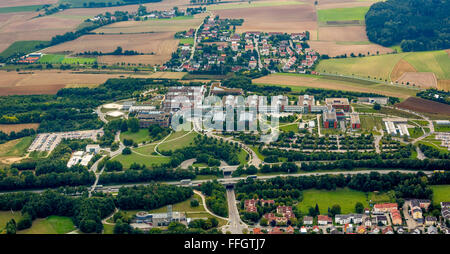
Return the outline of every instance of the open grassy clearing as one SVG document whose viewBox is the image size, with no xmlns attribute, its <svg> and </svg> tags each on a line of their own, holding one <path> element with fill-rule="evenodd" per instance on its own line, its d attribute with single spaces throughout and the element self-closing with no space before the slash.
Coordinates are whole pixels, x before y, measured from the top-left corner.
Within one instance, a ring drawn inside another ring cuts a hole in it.
<svg viewBox="0 0 450 254">
<path fill-rule="evenodd" d="M 395 202 L 396 198 L 395 197 L 395 192 L 393 191 L 390 191 L 386 192 L 371 192 L 368 194 L 368 198 L 370 202 L 377 203 L 384 203 Z"/>
<path fill-rule="evenodd" d="M 151 139 L 150 135 L 149 134 L 149 130 L 147 129 L 139 129 L 139 131 L 135 133 L 131 132 L 132 131 L 121 132 L 120 136 L 120 140 L 123 142 L 124 139 L 131 139 L 135 142 L 139 144 L 145 141 L 150 141 Z"/>
<path fill-rule="evenodd" d="M 6 157 L 23 156 L 26 152 L 27 148 L 32 144 L 33 138 L 32 136 L 22 138 L 13 140 L 2 144 L 0 144 L 0 157 Z"/>
<path fill-rule="evenodd" d="M 288 132 L 292 131 L 296 133 L 297 133 L 299 129 L 298 124 L 299 123 L 291 123 L 293 124 L 284 125 L 278 128 L 282 131 L 287 132 Z"/>
<path fill-rule="evenodd" d="M 361 128 L 363 132 L 371 133 L 376 134 L 381 130 L 382 130 L 383 126 L 382 117 L 371 116 L 361 115 L 360 118 L 361 124 Z M 377 128 L 375 129 L 379 131 L 377 132 L 376 132 L 374 128 Z"/>
<path fill-rule="evenodd" d="M 432 185 L 431 188 L 433 191 L 433 204 L 436 205 L 440 204 L 440 202 L 450 202 L 450 185 Z"/>
<path fill-rule="evenodd" d="M 170 157 L 155 156 L 147 155 L 142 155 L 138 154 L 133 151 L 132 154 L 128 155 L 119 155 L 113 158 L 112 160 L 121 162 L 122 166 L 123 165 L 124 169 L 129 169 L 131 165 L 131 164 L 136 163 L 143 164 L 149 168 L 150 168 L 154 165 L 157 166 L 162 164 L 167 163 L 170 161 Z"/>
<path fill-rule="evenodd" d="M 103 228 L 104 228 L 103 234 L 114 234 L 114 225 L 108 224 L 103 224 Z"/>
<path fill-rule="evenodd" d="M 4 132 L 8 134 L 9 134 L 13 131 L 17 133 L 25 129 L 32 129 L 36 130 L 39 126 L 39 124 L 37 123 L 31 123 L 27 124 L 0 124 L 0 131 Z"/>
<path fill-rule="evenodd" d="M 194 139 L 197 135 L 197 133 L 193 132 L 190 133 L 183 137 L 175 139 L 173 138 L 169 140 L 167 140 L 163 143 L 158 146 L 158 150 L 161 151 L 172 151 L 188 146 L 192 144 Z"/>
<path fill-rule="evenodd" d="M 308 214 L 309 206 L 314 208 L 317 203 L 319 207 L 320 214 L 327 214 L 329 208 L 336 204 L 340 205 L 342 214 L 355 212 L 355 206 L 357 202 L 361 202 L 365 207 L 369 207 L 366 193 L 359 191 L 352 190 L 347 188 L 342 189 L 337 189 L 332 191 L 312 189 L 307 190 L 303 191 L 303 200 L 298 205 L 299 210 L 304 214 Z"/>
<path fill-rule="evenodd" d="M 172 205 L 172 211 L 183 212 L 206 212 L 203 206 L 201 197 L 199 195 L 195 194 L 192 197 L 186 200 Z M 166 206 L 148 211 L 150 213 L 163 213 L 167 212 L 167 206 Z M 191 200 L 192 200 L 195 199 L 199 201 L 199 206 L 195 207 L 191 207 L 190 204 Z"/>
<path fill-rule="evenodd" d="M 19 234 L 64 234 L 72 231 L 76 229 L 75 225 L 70 217 L 58 216 L 53 216 L 53 215 L 43 219 L 37 219 L 33 221 L 32 227 L 27 229 L 16 232 Z"/>
</svg>

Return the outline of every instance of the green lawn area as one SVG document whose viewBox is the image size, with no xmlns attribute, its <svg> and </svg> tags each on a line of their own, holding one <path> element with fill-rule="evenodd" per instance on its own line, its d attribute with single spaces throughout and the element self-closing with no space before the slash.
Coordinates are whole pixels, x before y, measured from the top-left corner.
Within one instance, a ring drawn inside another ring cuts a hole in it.
<svg viewBox="0 0 450 254">
<path fill-rule="evenodd" d="M 378 131 L 379 131 L 383 128 L 382 117 L 373 116 L 367 115 L 362 115 L 360 116 L 361 126 L 361 130 L 362 128 L 363 132 L 372 133 L 370 132 L 374 133 L 374 127 L 376 127 Z"/>
<path fill-rule="evenodd" d="M 417 127 L 415 128 L 408 128 L 409 134 L 410 134 L 410 138 L 415 139 L 423 135 L 424 134 L 421 128 Z"/>
<path fill-rule="evenodd" d="M 192 197 L 186 200 L 172 205 L 172 211 L 185 212 L 205 212 L 205 210 L 203 206 L 201 197 L 199 195 L 195 194 Z M 149 213 L 162 213 L 167 212 L 167 206 L 166 206 L 151 210 L 150 209 Z M 193 199 L 197 199 L 199 202 L 199 206 L 197 207 L 191 207 L 189 202 Z"/>
<path fill-rule="evenodd" d="M 156 156 L 152 156 L 150 155 L 146 156 L 138 154 L 134 152 L 131 153 L 133 154 L 127 155 L 119 155 L 113 158 L 112 160 L 121 162 L 124 168 L 124 169 L 128 169 L 133 162 L 135 162 L 142 165 L 143 164 L 150 168 L 153 165 L 159 165 L 170 162 L 170 157 Z"/>
<path fill-rule="evenodd" d="M 179 40 L 179 44 L 188 44 L 193 45 L 194 43 L 194 38 L 182 38 Z"/>
<path fill-rule="evenodd" d="M 436 124 L 434 125 L 435 131 L 436 132 L 450 132 L 450 126 L 440 125 L 436 125 Z"/>
<path fill-rule="evenodd" d="M 365 19 L 365 15 L 369 9 L 369 7 L 353 7 L 351 8 L 340 8 L 328 9 L 318 10 L 317 14 L 318 16 L 318 21 L 321 22 L 334 21 L 355 20 L 363 20 Z"/>
<path fill-rule="evenodd" d="M 450 185 L 432 185 L 431 187 L 433 191 L 433 204 L 436 205 L 440 203 L 441 202 L 450 202 Z"/>
<path fill-rule="evenodd" d="M 292 131 L 296 133 L 298 133 L 299 130 L 298 123 L 293 123 L 291 124 L 285 125 L 278 128 L 282 131 L 287 132 L 288 132 Z"/>
<path fill-rule="evenodd" d="M 17 232 L 20 234 L 64 234 L 72 231 L 76 229 L 75 225 L 70 217 L 58 216 L 50 216 L 44 219 L 38 219 L 34 220 L 31 228 L 19 231 Z"/>
<path fill-rule="evenodd" d="M 250 145 L 249 146 L 255 153 L 259 159 L 264 160 L 265 156 L 261 154 L 258 148 L 258 147 Z"/>
<path fill-rule="evenodd" d="M 107 224 L 103 224 L 104 230 L 103 234 L 113 234 L 114 232 L 114 225 Z"/>
<path fill-rule="evenodd" d="M 173 135 L 180 135 L 177 137 L 172 137 L 174 138 L 169 137 L 166 141 L 158 146 L 158 151 L 172 151 L 188 146 L 193 143 L 194 139 L 198 134 L 194 132 L 192 132 L 183 137 L 180 137 L 187 133 L 182 134 L 184 133 L 176 134 L 179 132 L 174 132 L 177 133 Z"/>
<path fill-rule="evenodd" d="M 0 58 L 7 58 L 12 56 L 16 54 L 24 55 L 38 50 L 39 49 L 41 44 L 44 45 L 48 45 L 49 41 L 44 41 L 33 40 L 29 41 L 17 41 L 12 44 L 6 49 L 2 52 L 0 54 Z"/>
<path fill-rule="evenodd" d="M 372 203 L 395 202 L 395 192 L 393 191 L 390 191 L 386 192 L 371 192 L 368 194 L 368 198 Z"/>
<path fill-rule="evenodd" d="M 298 205 L 299 210 L 304 214 L 308 214 L 309 206 L 314 208 L 317 203 L 321 214 L 327 214 L 329 206 L 330 208 L 336 204 L 340 205 L 341 209 L 341 213 L 345 214 L 355 212 L 355 204 L 360 201 L 365 207 L 369 207 L 366 193 L 345 188 L 341 189 L 343 188 L 332 191 L 312 189 L 303 191 L 303 200 Z"/>
<path fill-rule="evenodd" d="M 29 137 L 19 138 L 21 139 L 12 140 L 3 144 L 0 144 L 0 157 L 5 157 L 24 156 L 25 154 L 27 149 L 31 144 L 34 138 L 34 136 L 27 136 Z"/>
<path fill-rule="evenodd" d="M 247 159 L 248 154 L 245 150 L 241 149 L 238 155 L 238 160 L 239 158 L 240 165 L 243 165 L 247 164 L 248 160 Z"/>
<path fill-rule="evenodd" d="M 150 135 L 149 134 L 149 130 L 147 129 L 139 129 L 139 131 L 134 133 L 130 131 L 122 132 L 121 132 L 120 136 L 120 140 L 123 142 L 124 139 L 131 139 L 135 142 L 139 144 L 145 141 L 150 141 L 151 139 Z"/>
<path fill-rule="evenodd" d="M 0 14 L 8 13 L 23 12 L 34 12 L 38 9 L 43 7 L 43 5 L 28 5 L 24 6 L 19 6 L 5 7 L 1 7 L 0 10 Z"/>
<path fill-rule="evenodd" d="M 409 120 L 408 123 L 414 125 L 424 126 L 428 126 L 429 122 L 428 124 L 428 121 L 422 120 Z"/>
<path fill-rule="evenodd" d="M 8 211 L 0 211 L 0 232 L 1 234 L 3 230 L 7 223 L 8 222 L 12 219 L 13 219 L 17 222 L 16 223 L 22 218 L 21 212 L 19 211 L 12 211 L 14 212 Z"/>
</svg>

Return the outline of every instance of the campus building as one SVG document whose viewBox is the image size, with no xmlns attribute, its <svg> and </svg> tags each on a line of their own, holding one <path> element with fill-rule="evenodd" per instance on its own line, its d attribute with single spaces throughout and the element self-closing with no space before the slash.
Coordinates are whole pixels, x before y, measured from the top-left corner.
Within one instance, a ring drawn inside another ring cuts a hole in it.
<svg viewBox="0 0 450 254">
<path fill-rule="evenodd" d="M 350 106 L 349 102 L 347 98 L 326 98 L 325 101 L 326 105 L 330 105 L 335 109 L 341 109 L 345 112 L 349 112 L 350 110 Z"/>
</svg>

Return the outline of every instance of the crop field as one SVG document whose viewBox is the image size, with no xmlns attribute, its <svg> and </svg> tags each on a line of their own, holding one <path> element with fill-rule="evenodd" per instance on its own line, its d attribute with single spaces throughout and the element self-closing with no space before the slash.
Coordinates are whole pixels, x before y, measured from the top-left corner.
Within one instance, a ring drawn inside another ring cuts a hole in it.
<svg viewBox="0 0 450 254">
<path fill-rule="evenodd" d="M 450 105 L 436 102 L 415 97 L 411 97 L 401 103 L 396 105 L 396 106 L 400 108 L 412 110 L 418 112 L 426 113 L 432 115 L 436 115 L 434 116 L 438 119 L 442 117 L 446 119 L 450 117 Z"/>
<path fill-rule="evenodd" d="M 128 21 L 115 23 L 107 26 L 102 27 L 94 31 L 95 33 L 100 34 L 130 34 L 155 32 L 175 32 L 187 30 L 191 28 L 197 28 L 202 22 L 206 14 L 198 14 L 192 19 L 154 19 L 143 21 Z"/>
<path fill-rule="evenodd" d="M 35 12 L 37 9 L 42 7 L 44 5 L 24 5 L 26 6 L 22 6 L 4 7 L 0 7 L 0 13 L 7 13 L 24 12 Z"/>
<path fill-rule="evenodd" d="M 432 185 L 431 187 L 433 191 L 433 204 L 436 205 L 440 204 L 440 202 L 450 202 L 450 185 Z"/>
<path fill-rule="evenodd" d="M 33 52 L 37 49 L 39 45 L 49 43 L 46 41 L 17 41 L 12 44 L 6 49 L 2 52 L 0 53 L 0 57 L 5 58 L 7 58 L 16 54 L 25 54 Z"/>
<path fill-rule="evenodd" d="M 1 131 L 8 134 L 12 132 L 12 131 L 17 132 L 18 132 L 25 129 L 32 129 L 36 130 L 39 126 L 39 124 L 37 123 L 30 123 L 28 124 L 0 124 L 0 131 Z"/>
<path fill-rule="evenodd" d="M 224 4 L 207 6 L 207 10 L 214 11 L 218 10 L 233 9 L 247 8 L 264 7 L 278 6 L 291 5 L 298 5 L 305 4 L 304 2 L 296 1 L 290 1 L 280 0 L 278 1 L 260 1 L 246 2 L 228 3 Z"/>
<path fill-rule="evenodd" d="M 421 86 L 425 88 L 430 87 L 435 87 L 436 82 L 430 73 L 434 73 L 437 79 L 437 85 L 439 89 L 439 84 L 445 84 L 450 78 L 450 58 L 444 50 L 439 51 L 414 52 L 365 57 L 347 58 L 322 60 L 315 69 L 320 72 L 335 73 L 349 75 L 353 75 L 363 77 L 375 77 L 389 80 L 391 81 L 408 82 L 417 86 Z M 312 47 L 316 42 L 311 42 Z M 372 51 L 371 54 L 377 53 Z M 418 72 L 413 74 L 410 72 Z"/>
<path fill-rule="evenodd" d="M 281 32 L 291 33 L 296 32 L 310 31 L 312 37 L 314 37 L 317 29 L 316 13 L 312 5 L 306 4 L 298 4 L 294 5 L 288 5 L 272 6 L 248 8 L 226 9 L 213 11 L 222 18 L 243 18 L 244 22 L 242 26 L 236 26 L 236 32 L 241 33 L 247 31 Z"/>
<path fill-rule="evenodd" d="M 103 83 L 110 78 L 116 78 L 134 76 L 138 77 L 140 75 L 128 74 L 130 75 L 118 74 L 99 74 L 81 73 L 66 71 L 50 70 L 52 71 L 23 72 L 25 73 L 0 71 L 0 96 L 7 95 L 17 95 L 40 94 L 55 94 L 60 88 L 69 87 L 95 86 Z"/>
<path fill-rule="evenodd" d="M 32 227 L 27 229 L 16 232 L 19 234 L 64 234 L 75 230 L 76 228 L 71 218 L 62 216 L 50 216 L 44 219 L 39 218 L 33 221 Z"/>
<path fill-rule="evenodd" d="M 371 93 L 375 93 L 402 98 L 406 98 L 415 95 L 417 91 L 412 89 L 375 83 L 371 84 L 361 83 L 357 80 L 353 82 L 329 79 L 324 76 L 307 76 L 299 74 L 288 75 L 284 74 L 270 74 L 270 75 L 253 80 L 253 83 L 258 84 L 278 85 L 286 87 L 290 87 L 294 90 L 303 90 L 306 88 L 316 88 L 363 92 Z"/>
<path fill-rule="evenodd" d="M 39 58 L 39 63 L 46 64 L 68 64 L 72 65 L 89 64 L 93 64 L 97 61 L 96 58 L 90 57 L 70 57 L 65 55 L 53 54 L 45 54 L 40 60 Z"/>
<path fill-rule="evenodd" d="M 8 0 L 6 1 L 1 1 L 0 4 L 0 8 L 9 7 L 20 7 L 34 5 L 55 4 L 54 3 L 58 2 L 58 0 Z"/>
<path fill-rule="evenodd" d="M 186 75 L 186 72 L 156 72 L 149 75 L 149 78 L 155 78 L 172 79 L 179 79 L 184 78 L 182 77 Z"/>
<path fill-rule="evenodd" d="M 320 214 L 327 214 L 329 208 L 336 204 L 340 205 L 342 214 L 350 213 L 355 212 L 355 206 L 357 202 L 361 202 L 364 206 L 364 207 L 368 207 L 367 197 L 366 193 L 345 188 L 346 189 L 337 189 L 333 191 L 311 189 L 303 191 L 303 199 L 298 205 L 299 210 L 304 214 L 308 214 L 309 206 L 314 208 L 317 203 L 319 207 Z"/>
<path fill-rule="evenodd" d="M 0 14 L 0 51 L 3 51 L 16 41 L 33 41 L 37 40 L 42 41 L 49 41 L 53 36 L 60 35 L 73 30 L 80 24 L 82 23 L 84 19 L 80 18 L 57 16 L 52 15 L 38 18 L 32 18 L 37 14 L 29 12 L 22 12 L 20 13 L 12 13 Z"/>
<path fill-rule="evenodd" d="M 318 14 L 317 12 L 319 22 L 326 23 L 330 21 L 345 21 L 356 20 L 361 21 L 365 19 L 365 15 L 369 9 L 369 7 L 363 6 L 361 7 L 344 8 L 324 9 L 318 10 Z"/>
<path fill-rule="evenodd" d="M 375 44 L 371 43 L 366 43 L 362 44 L 358 42 L 343 44 L 336 41 L 308 41 L 310 47 L 314 49 L 321 54 L 324 54 L 333 57 L 342 55 L 347 54 L 348 57 L 352 53 L 356 55 L 360 54 L 364 54 L 366 55 L 368 51 L 372 54 L 376 54 L 377 51 L 380 54 L 384 54 L 391 53 L 392 49 Z M 341 37 L 346 38 L 334 31 L 331 33 L 324 36 L 334 38 Z M 320 32 L 321 28 L 319 28 L 319 37 L 321 39 L 324 33 Z M 335 27 L 332 28 L 336 30 L 341 28 Z M 356 36 L 362 36 L 360 35 L 353 35 Z"/>
</svg>

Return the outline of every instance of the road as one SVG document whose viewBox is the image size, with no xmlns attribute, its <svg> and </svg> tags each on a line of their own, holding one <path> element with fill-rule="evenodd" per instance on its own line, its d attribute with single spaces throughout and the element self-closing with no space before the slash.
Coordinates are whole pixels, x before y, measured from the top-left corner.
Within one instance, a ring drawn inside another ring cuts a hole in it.
<svg viewBox="0 0 450 254">
<path fill-rule="evenodd" d="M 417 159 L 422 160 L 426 159 L 426 157 L 418 146 L 416 148 L 417 155 Z"/>
<path fill-rule="evenodd" d="M 225 231 L 229 231 L 233 234 L 242 234 L 244 229 L 249 227 L 246 224 L 242 222 L 237 208 L 236 203 L 235 193 L 233 188 L 226 190 L 228 206 L 229 218 L 228 217 L 229 222 L 227 226 L 223 226 Z"/>
<path fill-rule="evenodd" d="M 99 117 L 102 122 L 107 123 L 108 123 L 108 120 L 106 120 L 105 115 L 105 114 L 101 112 L 102 105 L 98 107 L 97 107 L 95 111 L 96 113 Z"/>
</svg>

